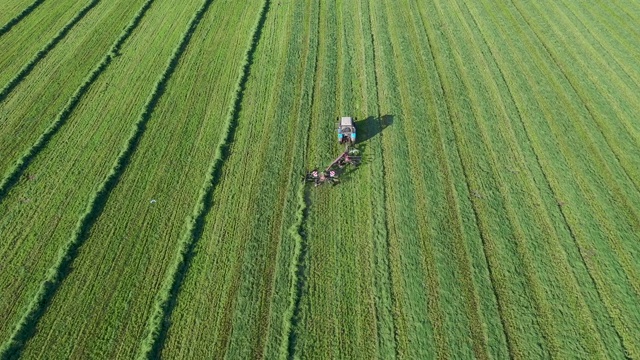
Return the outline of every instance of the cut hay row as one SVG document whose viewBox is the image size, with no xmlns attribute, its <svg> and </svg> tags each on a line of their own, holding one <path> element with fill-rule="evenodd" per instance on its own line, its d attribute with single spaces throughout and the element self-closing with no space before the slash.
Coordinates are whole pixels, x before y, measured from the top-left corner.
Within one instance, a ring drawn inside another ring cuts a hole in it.
<svg viewBox="0 0 640 360">
<path fill-rule="evenodd" d="M 175 303 L 181 283 L 188 269 L 190 259 L 193 255 L 193 249 L 196 243 L 201 236 L 204 219 L 211 207 L 211 195 L 220 176 L 220 169 L 227 155 L 228 148 L 233 140 L 233 135 L 237 126 L 242 100 L 254 55 L 266 17 L 270 2 L 267 0 L 262 7 L 256 24 L 252 31 L 248 48 L 241 65 L 241 69 L 236 87 L 226 120 L 222 127 L 222 137 L 206 175 L 205 182 L 199 193 L 197 201 L 191 216 L 187 220 L 187 230 L 178 243 L 178 254 L 170 267 L 154 304 L 154 310 L 149 319 L 145 337 L 142 343 L 138 358 L 157 358 L 168 327 L 168 319 L 171 314 L 171 305 Z"/>
<path fill-rule="evenodd" d="M 558 331 L 564 335 L 562 352 L 568 353 L 599 354 L 603 357 L 606 349 L 596 328 L 596 322 L 589 308 L 587 300 L 580 291 L 580 281 L 573 272 L 570 260 L 560 240 L 570 241 L 570 235 L 563 228 L 563 224 L 556 222 L 554 218 L 558 217 L 558 207 L 553 195 L 545 187 L 537 188 L 536 183 L 545 183 L 544 175 L 540 173 L 540 166 L 531 150 L 528 139 L 520 126 L 521 120 L 513 123 L 507 120 L 522 117 L 515 105 L 507 84 L 497 81 L 491 92 L 497 94 L 493 101 L 497 105 L 500 130 L 480 125 L 492 134 L 504 133 L 503 140 L 492 142 L 498 153 L 508 153 L 518 166 L 518 170 L 506 172 L 507 184 L 521 184 L 510 189 L 510 196 L 514 198 L 514 203 L 525 209 L 518 221 L 527 232 L 527 243 L 531 243 L 533 239 L 547 239 L 538 242 L 538 246 L 526 246 L 526 250 L 533 259 L 540 263 L 536 276 L 543 284 L 548 302 L 555 304 L 551 310 L 554 317 L 572 314 L 566 321 L 557 325 Z M 469 9 L 465 6 L 463 11 L 472 24 L 478 26 Z M 480 43 L 487 45 L 484 35 L 480 31 L 476 37 Z M 493 79 L 504 79 L 500 70 L 495 69 Z M 485 55 L 498 56 L 498 52 L 486 48 Z M 488 68 L 492 68 L 492 60 L 488 60 Z M 493 84 L 488 78 L 484 82 Z M 486 122 L 488 126 L 495 122 Z M 506 147 L 500 145 L 505 143 Z"/>
<path fill-rule="evenodd" d="M 371 140 L 371 155 L 373 159 L 369 176 L 374 196 L 370 197 L 372 210 L 371 219 L 374 228 L 373 255 L 372 259 L 374 268 L 374 281 L 376 308 L 376 320 L 378 344 L 378 356 L 385 358 L 401 357 L 405 355 L 399 342 L 400 337 L 398 307 L 395 291 L 392 285 L 392 275 L 389 260 L 389 233 L 386 209 L 388 201 L 388 196 L 385 189 L 385 166 L 383 157 L 381 135 Z M 364 128 L 364 134 L 372 135 L 383 130 L 383 124 L 389 115 L 382 116 L 381 109 L 381 92 L 377 66 L 380 59 L 376 47 L 378 36 L 373 30 L 374 21 L 370 2 L 364 2 L 358 10 L 362 15 L 358 29 L 362 32 L 365 51 L 362 60 L 371 66 L 362 67 L 361 77 L 365 79 L 366 93 L 366 108 L 372 110 L 368 115 L 372 121 L 370 125 Z"/>
<path fill-rule="evenodd" d="M 0 263 L 0 284 L 8 296 L 0 296 L 0 307 L 5 321 L 0 328 L 2 342 L 8 339 L 21 314 L 25 312 L 28 303 L 34 296 L 58 254 L 59 250 L 68 239 L 85 205 L 88 198 L 99 178 L 94 178 L 82 169 L 76 166 L 77 155 L 81 154 L 88 157 L 102 171 L 99 175 L 105 176 L 108 169 L 108 163 L 114 160 L 116 154 L 106 153 L 107 162 L 101 162 L 94 152 L 82 146 L 69 142 L 69 133 L 73 134 L 78 128 L 78 119 L 87 115 L 87 108 L 80 105 L 68 120 L 68 126 L 63 127 L 57 136 L 52 137 L 48 146 L 44 147 L 33 160 L 23 181 L 19 182 L 7 193 L 0 204 L 0 239 L 0 252 L 5 260 Z M 110 81 L 118 81 L 110 76 L 123 70 L 120 66 L 109 70 L 95 82 L 98 88 Z M 95 84 L 82 101 L 96 101 Z M 140 7 L 124 6 L 132 17 Z M 95 124 L 91 120 L 84 122 L 95 132 Z M 111 123 L 106 127 L 116 130 L 116 123 Z M 90 140 L 90 134 L 75 140 Z M 64 148 L 68 143 L 75 151 Z M 123 5 L 117 2 L 112 5 L 116 7 Z M 125 134 L 116 134 L 120 140 Z M 89 110 L 90 117 L 94 115 L 94 111 Z M 108 113 L 104 112 L 100 114 L 106 117 Z M 102 140 L 109 141 L 106 135 Z"/>
<path fill-rule="evenodd" d="M 35 0 L 27 5 L 27 0 L 25 0 L 23 5 L 23 1 L 7 1 L 3 3 L 0 7 L 0 14 L 2 14 L 2 17 L 0 17 L 0 24 L 7 20 L 3 18 L 8 15 L 9 17 L 12 12 L 11 10 L 17 9 L 21 6 L 28 5 L 22 8 L 19 12 L 0 27 L 0 37 L 6 33 L 11 30 L 11 28 L 17 24 L 23 19 L 33 12 L 36 8 L 44 2 L 44 0 Z"/>
<path fill-rule="evenodd" d="M 482 176 L 488 169 L 486 147 L 478 136 L 472 138 L 468 134 L 475 128 L 471 124 L 475 121 L 474 108 L 467 98 L 470 91 L 468 78 L 461 71 L 458 60 L 463 52 L 457 52 L 452 40 L 451 27 L 447 27 L 448 21 L 440 3 L 429 6 L 420 6 L 430 38 L 430 47 L 434 53 L 435 65 L 441 82 L 449 119 L 446 129 L 455 139 L 455 147 L 459 155 L 470 198 L 483 246 L 483 252 L 487 256 L 488 270 L 496 297 L 511 356 L 520 357 L 533 353 L 543 354 L 546 350 L 529 346 L 541 342 L 541 334 L 536 320 L 537 314 L 531 301 L 525 275 L 521 273 L 516 249 L 509 239 L 511 231 L 509 221 L 504 218 L 501 201 L 492 194 L 498 188 L 494 175 Z M 531 324 L 525 329 L 519 328 L 521 323 Z M 427 21 L 425 19 L 437 19 L 437 22 Z"/>
<path fill-rule="evenodd" d="M 603 303 L 598 299 L 599 295 L 595 290 L 591 279 L 594 275 L 597 284 L 603 269 L 594 269 L 595 264 L 591 248 L 595 245 L 601 247 L 603 243 L 590 241 L 588 247 L 581 241 L 586 233 L 584 227 L 594 214 L 585 209 L 581 210 L 584 205 L 570 206 L 573 204 L 588 203 L 584 198 L 579 200 L 572 196 L 575 178 L 558 179 L 559 175 L 567 173 L 567 169 L 558 170 L 560 151 L 554 151 L 556 145 L 549 142 L 550 138 L 545 138 L 542 132 L 547 126 L 537 125 L 533 127 L 529 124 L 540 115 L 533 113 L 530 100 L 536 93 L 512 91 L 513 97 L 525 127 L 526 136 L 530 139 L 535 152 L 534 157 L 538 157 L 543 172 L 548 179 L 550 186 L 560 210 L 560 214 L 551 215 L 552 218 L 563 217 L 566 211 L 571 224 L 575 224 L 572 212 L 580 211 L 581 226 L 570 225 L 569 229 L 570 233 L 568 241 L 561 238 L 561 243 L 574 269 L 576 281 L 581 284 L 580 288 L 592 316 L 599 318 L 595 322 L 599 328 L 600 338 L 606 342 L 608 351 L 615 353 L 619 347 L 615 340 L 616 330 L 612 329 L 608 320 L 609 315 L 603 312 Z M 524 74 L 530 73 L 531 69 L 535 69 L 531 57 L 539 64 L 543 64 L 549 60 L 536 59 L 536 53 L 529 51 L 525 58 L 522 51 L 511 51 L 507 52 L 497 49 L 492 52 L 501 55 L 495 59 L 504 70 L 505 80 L 509 82 L 512 88 L 532 88 L 539 86 L 534 79 L 540 75 L 529 75 L 524 79 L 513 74 L 518 72 L 509 69 L 518 69 L 521 65 Z M 483 25 L 481 20 L 495 16 L 496 12 L 492 10 L 493 16 L 488 11 L 486 6 L 483 14 L 477 17 L 481 27 L 491 29 L 494 25 Z M 581 262 L 581 258 L 586 260 L 589 273 L 585 273 L 581 266 L 575 267 Z M 488 36 L 491 47 L 506 46 Z M 562 141 L 567 135 L 566 131 L 558 131 L 556 137 Z M 532 49 L 531 44 L 516 44 L 516 49 L 520 46 L 527 46 L 526 49 Z M 556 117 L 548 123 L 553 126 L 561 117 Z M 588 230 L 592 239 L 597 239 L 595 231 Z M 509 8 L 504 8 L 505 13 L 498 16 L 510 16 Z M 602 255 L 611 254 L 611 250 L 602 249 Z M 580 177 L 588 173 L 578 171 L 574 174 Z M 572 146 L 579 144 L 581 140 L 572 140 Z M 521 37 L 514 36 L 516 42 L 522 42 Z M 604 304 L 611 304 L 606 295 Z M 582 321 L 590 322 L 588 318 L 583 317 Z M 547 113 L 546 117 L 550 119 L 552 115 Z M 539 144 L 541 140 L 547 143 L 543 145 Z M 555 107 L 547 105 L 546 108 L 552 109 Z M 496 20 L 501 24 L 505 20 Z M 561 225 L 556 225 L 557 229 L 561 229 Z M 571 237 L 578 242 L 574 244 Z M 542 100 L 539 95 L 538 104 Z M 555 169 L 549 167 L 554 165 Z M 602 287 L 598 284 L 597 288 Z"/>
<path fill-rule="evenodd" d="M 54 2 L 48 2 L 18 27 L 2 37 L 0 48 L 0 84 L 5 84 L 0 92 L 0 101 L 4 100 L 8 93 L 65 37 L 101 0 L 80 0 L 68 0 L 64 7 Z M 34 39 L 42 39 L 42 41 L 34 41 Z M 14 50 L 19 47 L 19 51 Z"/>
<path fill-rule="evenodd" d="M 31 71 L 30 75 L 23 79 L 2 103 L 2 113 L 0 139 L 0 151 L 4 156 L 0 158 L 0 173 L 7 174 L 10 166 L 35 143 L 40 135 L 44 133 L 54 120 L 69 103 L 69 99 L 78 94 L 78 90 L 103 59 L 123 33 L 121 31 L 143 4 L 142 0 L 123 3 L 117 2 L 101 2 L 80 21 L 74 29 Z M 111 31 L 102 31 L 106 28 Z"/>
<path fill-rule="evenodd" d="M 298 175 L 308 169 L 305 162 L 309 150 L 307 146 L 311 124 L 310 115 L 316 89 L 315 78 L 317 70 L 319 38 L 318 34 L 319 18 L 319 4 L 315 4 L 307 10 L 308 16 L 308 47 L 306 55 L 305 70 L 302 82 L 307 85 L 301 90 L 301 101 L 297 117 L 300 119 L 307 118 L 306 126 L 299 126 L 300 134 L 296 136 L 296 141 L 302 142 L 294 147 L 298 155 L 292 159 L 289 186 L 290 192 L 287 198 L 289 206 L 296 206 L 295 218 L 282 240 L 284 248 L 280 251 L 278 260 L 281 269 L 285 267 L 289 256 L 289 272 L 279 271 L 276 275 L 276 289 L 282 289 L 289 285 L 289 294 L 287 308 L 282 314 L 282 328 L 272 327 L 265 353 L 269 355 L 278 352 L 280 359 L 293 359 L 296 353 L 298 337 L 301 331 L 302 301 L 304 296 L 309 290 L 307 285 L 308 271 L 308 249 L 307 222 L 310 204 L 307 185 L 299 182 Z M 293 251 L 286 251 L 292 247 L 284 246 L 293 242 Z M 289 219 L 285 217 L 283 223 L 284 227 Z M 278 339 L 280 343 L 279 349 L 275 349 Z"/>
<path fill-rule="evenodd" d="M 434 320 L 434 328 L 446 338 L 435 343 L 443 343 L 442 351 L 454 351 L 459 356 L 472 356 L 478 358 L 505 356 L 506 350 L 503 325 L 499 315 L 485 260 L 476 240 L 479 236 L 475 227 L 473 214 L 460 209 L 456 204 L 465 201 L 457 199 L 456 192 L 466 197 L 469 191 L 460 175 L 455 178 L 450 174 L 459 166 L 455 145 L 447 151 L 442 144 L 446 133 L 451 130 L 447 119 L 449 111 L 445 105 L 445 91 L 439 92 L 437 87 L 429 84 L 439 84 L 438 74 L 432 60 L 441 55 L 432 52 L 431 43 L 435 36 L 424 24 L 433 22 L 421 17 L 421 8 L 408 1 L 406 10 L 398 9 L 397 18 L 404 12 L 413 14 L 412 30 L 404 33 L 392 32 L 393 37 L 402 49 L 401 53 L 406 55 L 398 58 L 397 69 L 399 95 L 388 98 L 399 99 L 402 105 L 389 112 L 398 113 L 398 119 L 404 119 L 398 128 L 393 124 L 393 133 L 402 130 L 404 134 L 396 147 L 406 144 L 413 192 L 426 194 L 423 201 L 419 196 L 413 201 L 416 206 L 415 214 L 406 215 L 418 217 L 423 214 L 424 218 L 417 223 L 431 224 L 430 228 L 417 226 L 422 235 L 426 250 L 432 253 L 433 270 L 437 275 L 442 288 L 448 289 L 442 292 L 441 300 L 445 305 Z M 447 344 L 458 344 L 454 350 L 445 349 Z M 455 23 L 450 20 L 434 19 L 443 23 Z M 413 59 L 428 59 L 432 61 L 421 62 Z M 405 236 L 405 242 L 412 237 Z M 476 250 L 469 254 L 469 248 Z M 409 200 L 400 202 L 406 204 Z"/>
<path fill-rule="evenodd" d="M 19 179 L 27 168 L 29 164 L 47 144 L 50 140 L 70 116 L 96 79 L 102 74 L 112 61 L 114 57 L 118 56 L 123 44 L 129 37 L 138 25 L 140 21 L 154 0 L 147 0 L 135 15 L 112 46 L 107 53 L 93 70 L 89 74 L 83 83 L 74 93 L 68 101 L 66 105 L 57 116 L 53 122 L 36 141 L 14 164 L 8 171 L 0 182 L 0 203 L 10 187 L 14 185 Z"/>
<path fill-rule="evenodd" d="M 409 84 L 401 69 L 405 57 L 412 56 L 406 39 L 400 39 L 393 25 L 397 16 L 389 6 L 376 2 L 372 2 L 373 32 L 377 42 L 377 55 L 378 87 L 382 95 L 379 103 L 381 114 L 387 114 L 393 118 L 393 124 L 380 133 L 386 179 L 384 184 L 387 192 L 389 239 L 389 259 L 396 301 L 395 310 L 398 314 L 398 352 L 400 356 L 417 357 L 447 356 L 448 341 L 445 337 L 445 324 L 440 285 L 434 247 L 429 243 L 425 227 L 428 226 L 426 204 L 420 199 L 410 195 L 422 187 L 422 179 L 416 184 L 415 174 L 423 174 L 421 163 L 417 169 L 409 171 L 417 162 L 415 154 L 410 146 L 407 136 L 413 136 L 406 130 L 411 114 L 402 107 L 408 103 L 406 88 Z M 421 327 L 417 319 L 424 319 L 425 325 Z M 403 53 L 397 58 L 392 53 Z M 408 26 L 412 22 L 404 20 Z M 426 346 L 431 342 L 436 346 Z"/>
<path fill-rule="evenodd" d="M 279 356 L 282 343 L 287 335 L 283 331 L 289 302 L 292 254 L 295 246 L 292 238 L 287 235 L 295 217 L 296 193 L 300 169 L 292 169 L 294 161 L 300 164 L 299 149 L 304 147 L 306 113 L 302 108 L 304 91 L 302 80 L 314 58 L 310 51 L 309 18 L 305 11 L 311 6 L 304 3 L 268 3 L 269 7 L 239 110 L 234 139 L 229 149 L 229 156 L 222 166 L 220 181 L 213 192 L 211 209 L 205 218 L 202 238 L 198 241 L 190 270 L 185 278 L 172 315 L 166 343 L 162 353 L 163 357 L 198 357 L 207 356 L 236 358 L 259 357 L 274 358 Z M 210 321 L 199 321 L 204 316 Z M 259 102 L 260 106 L 248 106 Z"/>
<path fill-rule="evenodd" d="M 516 0 L 281 1 L 185 0 L 177 7 L 172 0 L 17 0 L 0 2 L 0 127 L 0 358 L 366 358 L 640 358 L 640 126 L 636 120 L 640 93 L 639 2 L 624 0 L 579 4 L 566 0 L 545 3 Z M 303 184 L 300 179 L 306 170 L 322 169 L 345 149 L 336 142 L 336 116 L 355 116 L 362 165 L 343 171 L 338 186 Z"/>
<path fill-rule="evenodd" d="M 146 106 L 149 119 L 124 172 L 111 192 L 102 212 L 93 225 L 81 254 L 74 263 L 74 272 L 66 280 L 42 321 L 43 335 L 35 337 L 25 352 L 49 347 L 60 348 L 63 354 L 85 355 L 88 351 L 110 357 L 119 354 L 135 355 L 145 335 L 145 325 L 153 310 L 153 300 L 159 289 L 183 229 L 180 223 L 187 216 L 197 199 L 198 185 L 204 182 L 206 167 L 215 151 L 213 144 L 220 137 L 225 113 L 231 98 L 244 47 L 240 41 L 230 41 L 220 29 L 231 29 L 245 42 L 246 30 L 252 26 L 239 21 L 249 11 L 247 4 L 239 3 L 232 6 L 230 2 L 194 1 L 176 15 L 175 27 L 187 33 L 174 32 L 181 37 L 165 74 L 155 89 L 164 89 L 162 97 L 151 99 Z M 53 340 L 45 334 L 58 328 L 60 317 L 75 323 L 79 322 L 94 335 L 84 336 L 85 332 L 68 327 Z M 201 55 L 213 47 L 222 56 L 214 59 Z M 170 3 L 159 3 L 158 14 L 165 12 Z M 113 263 L 129 263 L 134 265 L 112 268 Z M 94 258 L 106 259 L 97 267 Z M 84 305 L 79 309 L 73 309 L 78 300 Z M 118 292 L 107 292 L 106 288 L 119 288 Z M 228 16 L 219 17 L 222 8 Z M 122 313 L 123 306 L 130 310 Z M 171 163 L 171 170 L 164 165 Z"/>
<path fill-rule="evenodd" d="M 195 14 L 180 41 L 170 57 L 167 67 L 160 77 L 146 103 L 141 114 L 123 148 L 119 153 L 111 170 L 90 199 L 74 230 L 68 242 L 62 246 L 55 261 L 41 285 L 15 329 L 10 339 L 3 346 L 1 356 L 12 356 L 21 352 L 26 342 L 30 337 L 38 323 L 68 272 L 80 248 L 85 241 L 95 221 L 100 215 L 112 191 L 119 181 L 139 143 L 148 122 L 160 98 L 163 94 L 166 86 L 188 44 L 195 29 L 207 7 L 208 3 L 206 1 L 202 8 Z M 97 72 L 102 72 L 105 64 L 98 67 Z"/>
<path fill-rule="evenodd" d="M 476 117 L 476 136 L 482 139 L 487 149 L 489 162 L 496 179 L 500 183 L 499 194 L 504 200 L 505 210 L 513 229 L 517 252 L 529 287 L 534 295 L 536 311 L 546 339 L 548 339 L 550 353 L 555 355 L 573 353 L 590 353 L 602 349 L 590 336 L 593 332 L 591 320 L 587 313 L 587 323 L 574 323 L 570 320 L 558 324 L 555 318 L 575 310 L 569 306 L 569 299 L 565 298 L 566 290 L 560 287 L 565 284 L 565 279 L 560 280 L 554 266 L 562 266 L 549 256 L 558 250 L 547 250 L 546 244 L 542 241 L 535 247 L 530 247 L 531 239 L 543 239 L 557 236 L 546 229 L 543 218 L 547 212 L 538 212 L 534 204 L 545 200 L 531 199 L 534 187 L 526 189 L 530 178 L 518 149 L 519 141 L 508 139 L 510 123 L 500 119 L 508 119 L 514 111 L 506 107 L 500 94 L 503 90 L 493 81 L 500 73 L 487 62 L 484 54 L 488 55 L 478 35 L 471 32 L 471 26 L 463 23 L 461 28 L 466 30 L 455 43 L 461 53 L 473 56 L 476 60 L 465 59 L 464 63 L 473 63 L 488 70 L 465 78 L 478 79 L 476 84 L 466 82 L 471 86 L 480 88 L 484 87 L 487 91 L 471 91 L 475 112 L 480 115 Z M 477 52 L 465 45 L 469 38 L 475 38 Z M 462 7 L 454 6 L 453 10 L 445 13 L 456 13 L 463 15 Z M 562 346 L 554 340 L 560 338 L 559 334 L 565 334 Z M 508 164 L 509 160 L 513 161 L 511 168 L 500 168 L 500 164 Z M 481 104 L 492 103 L 492 107 L 485 111 Z M 571 333 L 578 329 L 581 331 L 574 338 Z M 496 75 L 490 76 L 488 71 L 494 71 Z M 475 94 L 486 94 L 485 99 Z M 447 23 L 455 23 L 455 19 L 450 19 Z M 481 119 L 498 119 L 485 122 Z M 550 303 L 559 304 L 551 307 Z M 462 68 L 463 61 L 458 66 Z"/>
<path fill-rule="evenodd" d="M 311 357 L 373 358 L 380 353 L 394 354 L 394 336 L 387 256 L 384 217 L 384 208 L 372 208 L 372 204 L 380 205 L 380 197 L 362 189 L 370 189 L 372 182 L 382 183 L 382 174 L 367 162 L 355 171 L 343 175 L 341 184 L 335 187 L 310 188 L 310 204 L 307 224 L 308 262 L 307 292 L 303 293 L 301 320 L 298 333 L 296 353 Z M 325 166 L 345 148 L 336 143 L 335 117 L 344 115 L 357 116 L 360 136 L 374 135 L 377 116 L 375 81 L 370 66 L 365 60 L 373 61 L 373 56 L 366 47 L 371 43 L 371 37 L 364 32 L 366 18 L 360 19 L 361 9 L 358 4 L 345 2 L 335 3 L 328 2 L 320 4 L 319 51 L 315 98 L 313 108 L 307 162 L 311 166 Z M 376 300 L 376 288 L 388 291 Z M 374 147 L 367 146 L 366 152 Z"/>
</svg>

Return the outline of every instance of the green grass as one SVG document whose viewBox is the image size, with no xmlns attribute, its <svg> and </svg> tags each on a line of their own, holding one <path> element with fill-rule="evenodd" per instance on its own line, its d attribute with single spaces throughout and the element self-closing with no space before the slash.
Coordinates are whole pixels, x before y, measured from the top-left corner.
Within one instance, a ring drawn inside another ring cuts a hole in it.
<svg viewBox="0 0 640 360">
<path fill-rule="evenodd" d="M 639 4 L 629 0 L 582 4 L 573 1 L 469 0 L 256 1 L 190 0 L 178 6 L 168 0 L 56 1 L 0 1 L 0 302 L 0 358 L 386 358 L 640 358 L 640 125 L 636 119 L 640 102 Z M 307 187 L 300 181 L 305 171 L 331 162 L 343 149 L 335 142 L 335 117 L 355 115 L 364 163 L 342 177 L 339 186 Z"/>
</svg>

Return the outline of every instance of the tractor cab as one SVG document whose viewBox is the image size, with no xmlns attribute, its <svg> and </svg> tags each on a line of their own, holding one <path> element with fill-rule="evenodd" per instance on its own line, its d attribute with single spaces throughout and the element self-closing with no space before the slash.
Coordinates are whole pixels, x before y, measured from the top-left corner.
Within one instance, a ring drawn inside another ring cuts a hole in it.
<svg viewBox="0 0 640 360">
<path fill-rule="evenodd" d="M 349 141 L 352 145 L 355 144 L 356 138 L 356 130 L 354 124 L 353 117 L 342 117 L 338 119 L 338 140 L 341 145 Z"/>
</svg>

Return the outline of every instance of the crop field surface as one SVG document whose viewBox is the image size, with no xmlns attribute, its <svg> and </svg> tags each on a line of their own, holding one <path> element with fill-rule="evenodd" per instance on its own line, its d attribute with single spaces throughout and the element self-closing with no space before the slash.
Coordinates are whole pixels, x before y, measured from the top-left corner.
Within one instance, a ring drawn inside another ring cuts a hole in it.
<svg viewBox="0 0 640 360">
<path fill-rule="evenodd" d="M 640 359 L 640 26 L 640 2 L 629 0 L 582 2 L 571 0 L 355 0 L 296 1 L 292 0 L 0 0 L 0 359 L 328 359 L 547 359 Z M 338 185 L 303 183 L 305 172 L 324 168 L 345 149 L 336 140 L 336 117 L 354 116 L 361 164 L 340 169 Z"/>
</svg>

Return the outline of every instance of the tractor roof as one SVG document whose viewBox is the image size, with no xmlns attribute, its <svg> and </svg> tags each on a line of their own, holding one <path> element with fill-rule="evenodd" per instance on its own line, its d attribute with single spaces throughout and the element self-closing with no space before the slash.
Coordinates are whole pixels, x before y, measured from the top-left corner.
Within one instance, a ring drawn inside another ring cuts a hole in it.
<svg viewBox="0 0 640 360">
<path fill-rule="evenodd" d="M 351 117 L 341 117 L 340 121 L 340 125 L 343 126 L 353 126 L 353 121 Z"/>
</svg>

